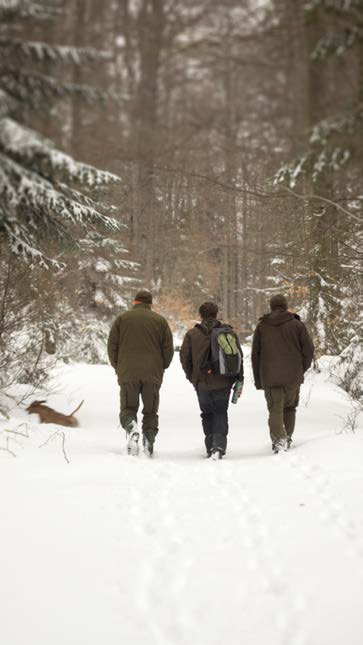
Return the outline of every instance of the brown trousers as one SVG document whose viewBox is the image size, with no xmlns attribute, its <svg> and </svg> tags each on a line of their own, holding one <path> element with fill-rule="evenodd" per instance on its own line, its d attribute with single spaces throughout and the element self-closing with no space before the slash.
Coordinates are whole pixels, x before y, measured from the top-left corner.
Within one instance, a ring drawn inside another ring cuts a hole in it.
<svg viewBox="0 0 363 645">
<path fill-rule="evenodd" d="M 133 381 L 120 384 L 120 402 L 121 406 L 120 415 L 120 420 L 122 427 L 126 429 L 131 421 L 137 421 L 137 415 L 141 396 L 143 404 L 142 416 L 143 414 L 142 427 L 143 432 L 147 437 L 152 444 L 158 431 L 158 419 L 159 395 L 160 385 L 154 383 L 139 381 Z"/>
<path fill-rule="evenodd" d="M 295 427 L 296 411 L 299 401 L 299 397 L 300 385 L 286 385 L 284 386 L 274 386 L 265 389 L 265 396 L 269 412 L 269 426 L 272 443 L 291 438 Z"/>
</svg>

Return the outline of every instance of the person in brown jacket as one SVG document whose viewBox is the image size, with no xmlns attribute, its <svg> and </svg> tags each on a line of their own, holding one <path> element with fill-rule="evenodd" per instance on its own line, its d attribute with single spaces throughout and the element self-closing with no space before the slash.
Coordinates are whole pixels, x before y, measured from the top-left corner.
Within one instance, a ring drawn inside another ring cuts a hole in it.
<svg viewBox="0 0 363 645">
<path fill-rule="evenodd" d="M 212 302 L 206 302 L 201 305 L 199 309 L 201 321 L 186 333 L 180 351 L 180 360 L 187 379 L 192 383 L 196 391 L 201 412 L 202 425 L 205 437 L 205 445 L 208 457 L 215 459 L 221 459 L 226 452 L 228 428 L 228 411 L 229 399 L 233 383 L 237 380 L 243 383 L 243 356 L 237 336 L 230 326 L 217 320 L 218 306 Z M 208 363 L 208 358 L 210 354 L 212 331 L 222 328 L 233 335 L 237 344 L 240 353 L 238 374 L 231 376 L 213 372 Z"/>
<path fill-rule="evenodd" d="M 254 332 L 252 348 L 252 363 L 255 385 L 258 390 L 263 388 L 269 412 L 269 426 L 273 452 L 278 452 L 290 447 L 295 426 L 296 411 L 299 401 L 300 386 L 304 379 L 304 374 L 309 368 L 313 359 L 314 347 L 312 341 L 304 324 L 298 315 L 288 311 L 288 304 L 284 294 L 273 295 L 270 301 L 271 312 L 261 317 Z"/>
<path fill-rule="evenodd" d="M 137 455 L 139 451 L 138 447 L 139 433 L 137 429 L 137 416 L 140 395 L 143 402 L 143 419 L 142 426 L 144 451 L 150 457 L 153 453 L 154 442 L 158 431 L 159 390 L 162 383 L 164 370 L 168 368 L 172 360 L 173 354 L 173 340 L 171 331 L 166 319 L 152 310 L 152 294 L 144 289 L 136 294 L 132 309 L 119 315 L 113 323 L 108 340 L 108 354 L 110 362 L 116 372 L 120 389 L 120 421 L 127 434 L 127 447 L 130 454 Z"/>
</svg>

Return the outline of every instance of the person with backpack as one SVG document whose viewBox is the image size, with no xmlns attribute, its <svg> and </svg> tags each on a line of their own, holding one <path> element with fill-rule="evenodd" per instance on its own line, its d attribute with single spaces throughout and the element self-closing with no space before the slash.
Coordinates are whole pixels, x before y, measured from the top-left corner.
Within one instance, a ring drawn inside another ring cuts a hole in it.
<svg viewBox="0 0 363 645">
<path fill-rule="evenodd" d="M 232 327 L 217 320 L 218 306 L 212 302 L 204 302 L 199 309 L 201 321 L 186 333 L 180 351 L 180 360 L 187 379 L 192 383 L 196 391 L 201 412 L 202 425 L 205 437 L 205 445 L 208 457 L 215 459 L 221 459 L 226 452 L 228 428 L 228 408 L 231 391 L 233 384 L 238 381 L 237 396 L 241 394 L 243 382 L 243 355 L 239 340 Z"/>
<path fill-rule="evenodd" d="M 276 294 L 270 300 L 270 312 L 261 317 L 254 332 L 251 358 L 256 389 L 264 389 L 269 415 L 269 426 L 273 452 L 286 451 L 291 445 L 295 425 L 296 411 L 299 401 L 300 386 L 304 379 L 304 374 L 310 366 L 313 358 L 314 348 L 313 343 L 305 326 L 298 315 L 288 311 L 288 303 L 284 295 Z"/>
<path fill-rule="evenodd" d="M 144 453 L 151 458 L 153 452 L 155 438 L 158 432 L 158 420 L 159 392 L 164 372 L 169 366 L 172 360 L 174 350 L 172 333 L 166 319 L 152 310 L 152 294 L 145 290 L 140 290 L 136 295 L 131 309 L 119 315 L 113 323 L 108 340 L 108 354 L 110 362 L 116 372 L 120 389 L 120 421 L 122 426 L 126 431 L 128 453 L 136 456 L 139 451 L 139 432 L 137 426 L 137 417 L 140 395 L 143 403 L 143 418 L 142 425 Z"/>
</svg>

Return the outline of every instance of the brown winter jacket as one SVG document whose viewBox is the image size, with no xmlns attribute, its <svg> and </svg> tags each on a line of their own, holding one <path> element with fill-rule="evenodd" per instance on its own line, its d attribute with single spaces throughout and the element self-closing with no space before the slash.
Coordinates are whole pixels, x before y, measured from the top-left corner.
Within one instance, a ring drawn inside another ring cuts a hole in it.
<svg viewBox="0 0 363 645">
<path fill-rule="evenodd" d="M 265 389 L 272 386 L 300 384 L 304 381 L 304 374 L 311 364 L 314 350 L 314 346 L 305 326 L 301 321 L 298 315 L 281 309 L 276 309 L 261 318 L 254 332 L 252 348 L 252 364 L 256 389 Z"/>
<path fill-rule="evenodd" d="M 236 378 L 217 374 L 208 374 L 205 365 L 209 353 L 210 343 L 210 336 L 212 329 L 216 326 L 222 326 L 221 322 L 215 319 L 211 319 L 195 325 L 195 327 L 188 331 L 184 338 L 180 351 L 180 359 L 182 366 L 187 378 L 196 387 L 201 387 L 202 389 L 211 390 L 221 389 L 233 384 Z M 243 361 L 238 379 L 243 381 Z"/>
<path fill-rule="evenodd" d="M 117 372 L 119 384 L 131 381 L 140 381 L 161 384 L 164 370 L 170 365 L 173 355 L 173 341 L 172 334 L 166 319 L 150 309 L 150 305 L 144 304 L 137 304 L 130 310 L 118 316 L 112 326 L 108 341 L 108 355 L 111 364 Z"/>
</svg>

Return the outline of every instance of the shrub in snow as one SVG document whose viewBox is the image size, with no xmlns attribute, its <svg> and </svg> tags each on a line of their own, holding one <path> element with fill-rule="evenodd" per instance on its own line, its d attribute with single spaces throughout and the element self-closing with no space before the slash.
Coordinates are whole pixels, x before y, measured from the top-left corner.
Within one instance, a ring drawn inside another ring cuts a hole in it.
<svg viewBox="0 0 363 645">
<path fill-rule="evenodd" d="M 108 364 L 107 343 L 111 322 L 91 319 L 87 320 L 82 320 L 76 319 L 72 324 L 67 324 L 62 326 L 59 332 L 58 345 L 58 358 L 67 363 L 72 362 L 98 364 Z"/>
<path fill-rule="evenodd" d="M 339 360 L 335 371 L 339 384 L 352 398 L 363 406 L 363 353 L 362 338 L 357 335 L 352 338 L 350 343 L 339 356 Z"/>
<path fill-rule="evenodd" d="M 15 403 L 19 404 L 23 398 L 31 396 L 34 391 L 45 383 L 50 368 L 54 365 L 55 357 L 45 350 L 51 346 L 50 327 L 46 309 L 40 299 L 36 299 L 34 290 L 29 288 L 28 275 L 29 270 L 25 265 L 17 262 L 15 257 L 8 251 L 7 258 L 2 257 L 0 261 L 0 414 L 7 415 L 10 406 Z M 21 395 L 14 398 L 12 394 L 12 385 L 21 383 L 25 386 L 21 390 Z"/>
</svg>

